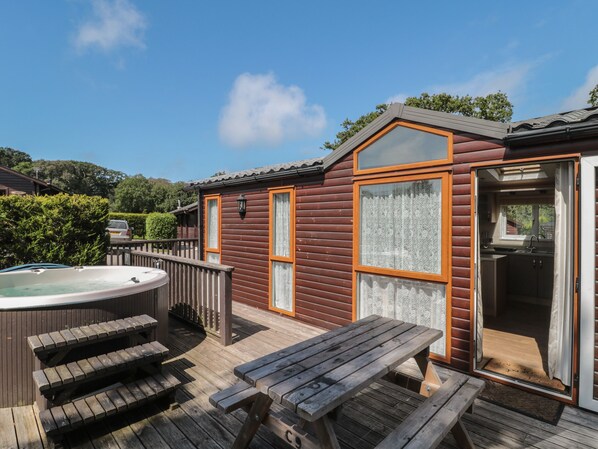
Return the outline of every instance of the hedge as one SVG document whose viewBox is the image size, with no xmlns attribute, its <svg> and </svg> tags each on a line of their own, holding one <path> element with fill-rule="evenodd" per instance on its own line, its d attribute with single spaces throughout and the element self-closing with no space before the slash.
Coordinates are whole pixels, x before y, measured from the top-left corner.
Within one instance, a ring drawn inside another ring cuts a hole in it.
<svg viewBox="0 0 598 449">
<path fill-rule="evenodd" d="M 128 222 L 129 226 L 133 228 L 133 236 L 141 239 L 145 238 L 146 232 L 146 220 L 149 214 L 139 213 L 132 213 L 110 212 L 109 215 L 109 219 L 114 219 L 125 220 Z"/>
<path fill-rule="evenodd" d="M 167 213 L 149 213 L 146 223 L 146 236 L 148 240 L 169 239 L 175 239 L 177 236 L 177 219 L 173 214 Z"/>
<path fill-rule="evenodd" d="M 0 266 L 4 268 L 21 264 L 43 262 L 71 265 L 96 265 L 105 263 L 108 240 L 106 229 L 108 218 L 108 200 L 98 197 L 91 197 L 83 195 L 73 195 L 62 194 L 53 196 L 12 196 L 0 197 Z"/>
</svg>

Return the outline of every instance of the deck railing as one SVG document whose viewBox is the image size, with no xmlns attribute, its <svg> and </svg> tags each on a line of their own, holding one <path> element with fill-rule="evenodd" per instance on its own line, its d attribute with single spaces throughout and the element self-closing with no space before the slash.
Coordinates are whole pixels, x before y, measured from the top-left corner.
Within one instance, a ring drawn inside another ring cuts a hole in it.
<svg viewBox="0 0 598 449">
<path fill-rule="evenodd" d="M 221 344 L 226 346 L 232 343 L 232 277 L 233 267 L 164 254 L 158 254 L 135 250 L 121 250 L 119 255 L 110 259 L 112 265 L 125 265 L 142 266 L 162 269 L 168 273 L 170 278 L 169 287 L 169 312 L 187 321 L 202 326 L 206 333 L 211 334 L 219 338 Z"/>
<path fill-rule="evenodd" d="M 110 244 L 109 253 L 113 255 L 117 254 L 123 250 L 137 250 L 151 253 L 164 254 L 192 259 L 199 259 L 198 252 L 198 242 L 197 238 L 182 238 L 178 239 L 148 240 L 134 240 L 119 242 L 114 242 Z"/>
</svg>

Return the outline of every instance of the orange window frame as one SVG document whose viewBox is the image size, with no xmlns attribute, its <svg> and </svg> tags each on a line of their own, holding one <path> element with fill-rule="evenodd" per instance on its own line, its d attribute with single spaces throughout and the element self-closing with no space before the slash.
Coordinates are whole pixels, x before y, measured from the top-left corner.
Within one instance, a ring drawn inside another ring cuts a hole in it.
<svg viewBox="0 0 598 449">
<path fill-rule="evenodd" d="M 445 355 L 432 354 L 432 358 L 441 361 L 447 362 L 451 359 L 452 312 L 451 305 L 452 275 L 449 263 L 452 257 L 451 226 L 452 194 L 452 186 L 451 171 L 439 172 L 359 180 L 354 181 L 353 192 L 353 268 L 352 315 L 353 321 L 357 320 L 357 291 L 358 287 L 357 280 L 359 273 L 363 273 L 436 283 L 445 285 L 446 293 L 446 327 L 443 331 L 445 335 Z M 365 266 L 359 264 L 360 238 L 360 189 L 361 185 L 384 184 L 390 184 L 400 182 L 408 182 L 428 179 L 441 179 L 442 206 L 441 217 L 441 274 L 434 274 Z"/>
<path fill-rule="evenodd" d="M 205 222 L 204 237 L 205 246 L 204 253 L 204 260 L 207 261 L 208 253 L 217 254 L 220 256 L 220 264 L 222 261 L 222 245 L 221 243 L 222 227 L 221 198 L 219 194 L 213 195 L 208 195 L 204 197 L 204 224 Z M 211 201 L 217 201 L 218 225 L 218 234 L 217 238 L 218 244 L 218 248 L 213 248 L 209 247 L 208 233 L 209 231 L 208 208 L 208 203 Z"/>
<path fill-rule="evenodd" d="M 401 176 L 378 179 L 356 181 L 354 184 L 353 199 L 354 209 L 354 237 L 353 260 L 354 270 L 359 272 L 426 281 L 443 283 L 447 283 L 449 279 L 450 213 L 450 176 L 448 172 L 437 173 L 407 176 Z M 390 184 L 405 182 L 411 182 L 423 180 L 434 180 L 436 179 L 441 181 L 441 199 L 442 203 L 441 220 L 441 269 L 439 274 L 366 266 L 359 263 L 360 242 L 360 187 L 365 185 Z"/>
<path fill-rule="evenodd" d="M 273 188 L 269 189 L 269 246 L 268 277 L 269 281 L 268 292 L 268 309 L 274 311 L 290 316 L 295 316 L 295 296 L 296 274 L 295 251 L 296 225 L 296 213 L 295 209 L 296 205 L 295 191 L 295 187 L 285 187 L 283 188 Z M 275 195 L 289 193 L 290 201 L 290 246 L 289 251 L 290 257 L 279 256 L 273 254 L 274 240 L 274 199 Z M 292 296 L 292 310 L 290 311 L 278 308 L 273 305 L 272 286 L 272 268 L 273 262 L 280 262 L 292 264 L 293 277 Z"/>
<path fill-rule="evenodd" d="M 441 165 L 453 164 L 453 133 L 428 127 L 401 121 L 396 121 L 391 124 L 367 140 L 356 149 L 353 154 L 354 172 L 355 175 L 365 175 L 369 174 L 390 172 L 418 168 L 428 168 Z M 398 127 L 405 127 L 442 136 L 447 137 L 447 157 L 442 159 L 437 159 L 396 165 L 365 169 L 359 169 L 359 163 L 358 158 L 360 153 L 369 147 L 373 143 L 396 128 Z"/>
</svg>

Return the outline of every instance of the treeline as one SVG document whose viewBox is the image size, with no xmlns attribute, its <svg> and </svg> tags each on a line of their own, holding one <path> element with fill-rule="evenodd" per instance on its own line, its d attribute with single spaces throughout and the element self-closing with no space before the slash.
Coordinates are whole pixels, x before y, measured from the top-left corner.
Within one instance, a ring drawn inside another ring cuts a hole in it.
<svg viewBox="0 0 598 449">
<path fill-rule="evenodd" d="M 24 174 L 47 182 L 63 190 L 68 193 L 102 197 L 108 199 L 111 211 L 137 213 L 166 212 L 176 209 L 179 203 L 185 205 L 195 201 L 194 193 L 184 191 L 185 182 L 174 182 L 161 178 L 147 178 L 140 174 L 129 176 L 122 172 L 110 169 L 87 162 L 68 160 L 32 160 L 31 156 L 25 152 L 7 147 L 0 147 L 0 165 L 5 166 Z"/>
</svg>

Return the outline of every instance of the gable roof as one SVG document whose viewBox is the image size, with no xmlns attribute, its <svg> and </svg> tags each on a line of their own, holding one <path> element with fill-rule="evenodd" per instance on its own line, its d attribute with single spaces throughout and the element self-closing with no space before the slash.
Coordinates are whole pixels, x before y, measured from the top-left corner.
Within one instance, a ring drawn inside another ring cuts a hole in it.
<svg viewBox="0 0 598 449">
<path fill-rule="evenodd" d="M 39 179 L 31 177 L 20 172 L 11 169 L 5 166 L 0 165 L 0 170 L 5 172 L 22 178 L 35 184 L 39 186 L 41 191 L 46 191 L 49 193 L 65 193 L 62 189 L 45 182 Z"/>
<path fill-rule="evenodd" d="M 326 157 L 323 163 L 325 170 L 336 162 L 341 159 L 390 123 L 396 119 L 442 128 L 470 133 L 497 139 L 503 139 L 507 134 L 510 125 L 505 123 L 486 120 L 412 107 L 399 103 L 392 103 L 387 110 L 355 135 L 341 145 Z"/>
</svg>

